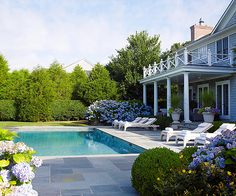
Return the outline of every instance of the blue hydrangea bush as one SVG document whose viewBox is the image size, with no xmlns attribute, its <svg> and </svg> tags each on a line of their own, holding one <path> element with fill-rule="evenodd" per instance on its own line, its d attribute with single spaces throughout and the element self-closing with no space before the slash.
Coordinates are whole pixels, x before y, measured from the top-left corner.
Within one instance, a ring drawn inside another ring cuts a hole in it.
<svg viewBox="0 0 236 196">
<path fill-rule="evenodd" d="M 103 123 L 108 123 L 108 124 L 112 123 L 115 119 L 120 120 L 127 121 L 131 121 L 135 119 L 136 117 L 141 116 L 148 116 L 152 114 L 152 108 L 139 103 L 126 101 L 120 102 L 113 100 L 100 100 L 102 101 L 97 101 L 93 103 L 93 104 L 89 106 L 86 113 L 87 119 L 91 121 L 96 120 Z"/>
<path fill-rule="evenodd" d="M 206 190 L 208 194 L 232 195 L 236 195 L 236 131 L 232 131 L 226 130 L 222 134 L 210 139 L 209 138 L 210 143 L 204 147 L 197 150 L 193 155 L 193 160 L 189 166 L 189 171 L 193 171 L 194 174 L 196 179 L 196 176 L 201 178 L 201 182 L 202 183 L 198 182 L 199 184 L 204 183 Z"/>
<path fill-rule="evenodd" d="M 32 180 L 35 176 L 35 172 L 36 168 L 40 167 L 42 163 L 42 160 L 36 156 L 34 156 L 35 152 L 34 150 L 26 145 L 22 142 L 15 143 L 11 140 L 17 135 L 13 132 L 5 130 L 0 129 L 0 195 L 5 196 L 36 196 L 38 195 L 37 191 L 33 190 L 32 183 L 31 185 Z"/>
</svg>

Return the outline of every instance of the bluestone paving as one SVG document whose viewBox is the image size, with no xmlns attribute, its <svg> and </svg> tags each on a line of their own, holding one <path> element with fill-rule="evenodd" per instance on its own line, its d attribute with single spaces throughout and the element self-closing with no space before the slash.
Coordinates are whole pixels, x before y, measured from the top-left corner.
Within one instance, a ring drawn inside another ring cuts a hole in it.
<svg viewBox="0 0 236 196">
<path fill-rule="evenodd" d="M 55 196 L 72 196 L 76 195 L 77 196 L 82 195 L 80 196 L 90 195 L 94 196 L 99 195 L 107 195 L 112 196 L 120 195 L 124 196 L 127 195 L 131 196 L 133 195 L 137 195 L 136 191 L 132 187 L 130 179 L 131 179 L 131 169 L 133 162 L 138 155 L 122 156 L 124 155 L 112 156 L 98 157 L 86 157 L 64 158 L 58 162 L 56 158 L 53 159 L 45 160 L 43 166 L 36 172 L 36 176 L 33 182 L 34 188 L 38 191 L 40 196 Z"/>
<path fill-rule="evenodd" d="M 133 189 L 131 182 L 131 170 L 133 163 L 138 155 L 138 154 L 134 155 L 110 155 L 75 157 L 52 158 L 48 157 L 44 157 L 44 163 L 42 167 L 38 169 L 33 184 L 34 188 L 38 191 L 40 196 L 90 196 L 134 196 L 139 194 Z M 167 143 L 160 140 L 160 131 L 128 131 L 126 132 L 106 127 L 100 129 L 107 133 L 140 146 L 146 149 L 157 147 L 166 147 L 178 152 L 183 148 L 180 143 L 177 147 L 174 142 Z"/>
</svg>

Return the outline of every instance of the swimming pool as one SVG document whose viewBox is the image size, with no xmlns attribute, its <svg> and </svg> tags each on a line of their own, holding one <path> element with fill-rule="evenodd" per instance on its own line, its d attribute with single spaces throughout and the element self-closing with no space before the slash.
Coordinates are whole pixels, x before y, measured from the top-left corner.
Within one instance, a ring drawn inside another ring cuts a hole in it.
<svg viewBox="0 0 236 196">
<path fill-rule="evenodd" d="M 65 156 L 88 155 L 111 154 L 123 154 L 140 153 L 144 151 L 144 149 L 136 145 L 130 143 L 118 138 L 103 132 L 97 129 L 91 129 L 80 131 L 72 131 L 69 129 L 62 129 L 50 131 L 50 129 L 44 130 L 35 129 L 35 130 L 30 129 L 30 131 L 19 130 L 18 135 L 20 137 L 15 139 L 15 143 L 20 141 L 25 143 L 36 150 L 38 156 Z"/>
</svg>

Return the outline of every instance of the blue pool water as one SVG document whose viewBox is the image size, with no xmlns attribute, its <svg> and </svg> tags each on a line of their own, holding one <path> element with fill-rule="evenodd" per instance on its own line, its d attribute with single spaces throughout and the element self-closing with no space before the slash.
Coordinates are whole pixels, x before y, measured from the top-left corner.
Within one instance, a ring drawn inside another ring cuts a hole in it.
<svg viewBox="0 0 236 196">
<path fill-rule="evenodd" d="M 30 131 L 21 131 L 17 133 L 19 137 L 15 140 L 16 142 L 21 141 L 25 143 L 36 150 L 38 156 L 63 156 L 86 155 L 113 154 L 119 154 L 140 153 L 144 151 L 144 149 L 138 146 L 129 143 L 125 141 L 115 137 L 96 129 L 91 129 L 87 131 L 71 131 L 67 130 L 63 131 L 62 130 L 58 131 L 36 131 L 38 130 Z"/>
</svg>

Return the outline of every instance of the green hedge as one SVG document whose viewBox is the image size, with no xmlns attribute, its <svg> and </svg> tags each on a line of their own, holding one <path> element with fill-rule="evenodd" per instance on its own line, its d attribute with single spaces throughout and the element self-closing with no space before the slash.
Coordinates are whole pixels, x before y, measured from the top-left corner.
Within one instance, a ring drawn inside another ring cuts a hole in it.
<svg viewBox="0 0 236 196">
<path fill-rule="evenodd" d="M 0 100 L 0 120 L 2 121 L 6 121 L 15 120 L 16 116 L 15 101 L 13 100 Z"/>
<path fill-rule="evenodd" d="M 60 121 L 67 120 L 76 120 L 83 119 L 86 111 L 86 107 L 78 100 L 56 100 L 58 101 L 53 101 L 51 109 L 52 111 L 52 118 L 55 120 L 62 120 Z"/>
<path fill-rule="evenodd" d="M 155 148 L 146 151 L 138 156 L 133 165 L 131 173 L 132 177 L 132 184 L 134 188 L 138 191 L 140 195 L 144 196 L 148 196 L 163 195 L 165 190 L 166 182 L 169 182 L 169 176 L 171 176 L 173 171 L 177 168 L 181 168 L 181 162 L 179 156 L 179 154 L 174 152 L 169 149 L 165 148 Z"/>
</svg>

